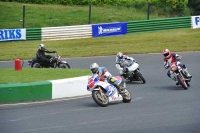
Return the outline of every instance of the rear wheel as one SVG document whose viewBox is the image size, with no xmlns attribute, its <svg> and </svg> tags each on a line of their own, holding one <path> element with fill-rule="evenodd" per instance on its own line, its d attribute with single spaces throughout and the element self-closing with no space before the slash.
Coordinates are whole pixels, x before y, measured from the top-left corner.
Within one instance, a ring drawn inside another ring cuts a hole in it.
<svg viewBox="0 0 200 133">
<path fill-rule="evenodd" d="M 93 91 L 92 92 L 92 97 L 95 102 L 100 106 L 104 107 L 108 106 L 109 102 L 108 98 L 104 93 L 100 93 L 100 91 L 99 90 L 95 90 Z"/>
<path fill-rule="evenodd" d="M 182 76 L 178 75 L 177 77 L 178 81 L 185 90 L 187 90 L 188 89 L 188 85 L 187 84 Z"/>
<path fill-rule="evenodd" d="M 42 66 L 38 63 L 33 63 L 31 66 L 31 68 L 42 68 Z"/>
</svg>

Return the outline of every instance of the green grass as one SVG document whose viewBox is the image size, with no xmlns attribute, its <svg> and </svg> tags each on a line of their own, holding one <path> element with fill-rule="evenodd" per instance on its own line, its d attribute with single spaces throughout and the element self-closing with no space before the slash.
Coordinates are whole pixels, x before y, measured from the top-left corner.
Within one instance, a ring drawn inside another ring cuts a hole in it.
<svg viewBox="0 0 200 133">
<path fill-rule="evenodd" d="M 27 4 L 12 2 L 0 2 L 0 20 L 4 20 L 0 22 L 0 29 L 13 28 L 22 28 L 22 23 L 19 21 L 23 19 L 22 18 L 23 5 L 25 5 L 25 28 L 34 28 L 47 27 L 62 26 L 77 25 L 81 25 L 88 24 L 89 20 L 89 7 L 87 6 L 75 6 L 53 5 L 49 5 Z M 119 22 L 126 21 L 141 20 L 145 20 L 147 19 L 147 15 L 146 11 L 139 10 L 134 8 L 119 7 L 111 6 L 92 6 L 91 21 L 92 24 L 101 23 Z M 170 16 L 168 16 L 158 15 L 158 13 L 154 12 L 156 13 L 151 13 L 150 18 L 151 19 L 166 18 Z"/>
<path fill-rule="evenodd" d="M 181 30 L 170 30 L 153 32 L 149 32 L 133 34 L 129 34 L 122 36 L 105 37 L 97 38 L 76 39 L 72 40 L 52 41 L 18 41 L 0 42 L 0 61 L 13 60 L 18 57 L 24 60 L 32 59 L 35 55 L 39 44 L 43 43 L 47 49 L 52 50 L 56 50 L 63 58 L 80 57 L 94 56 L 115 55 L 119 51 L 120 51 L 126 54 L 130 54 L 153 53 L 160 53 L 163 49 L 168 48 L 172 51 L 200 51 L 200 42 L 199 44 L 200 36 L 200 29 L 183 29 Z"/>
<path fill-rule="evenodd" d="M 95 56 L 116 55 L 119 50 L 125 54 L 155 53 L 161 53 L 163 49 L 167 48 L 173 51 L 179 52 L 182 51 L 200 51 L 200 45 L 199 41 L 200 35 L 200 29 L 194 29 L 196 30 L 188 29 L 184 29 L 180 30 L 171 30 L 155 32 L 140 33 L 134 34 L 129 34 L 124 36 L 104 37 L 98 38 L 78 39 L 74 40 L 52 41 L 47 41 L 43 42 L 39 41 L 32 41 L 0 42 L 0 61 L 13 60 L 17 57 L 23 59 L 32 59 L 35 55 L 38 48 L 38 44 L 43 43 L 45 44 L 46 48 L 57 51 L 62 57 L 78 57 Z M 56 69 L 25 69 L 25 68 L 21 71 L 15 71 L 14 69 L 10 69 L 6 68 L 4 69 L 0 68 L 0 83 L 13 83 L 24 82 L 41 81 L 46 80 L 67 78 L 90 74 L 90 70 L 68 69 L 70 70 Z"/>
<path fill-rule="evenodd" d="M 20 71 L 16 71 L 12 68 L 1 68 L 0 71 L 1 76 L 0 77 L 0 84 L 14 83 L 18 83 L 33 82 L 50 80 L 61 79 L 76 77 L 88 75 L 91 73 L 90 70 L 84 69 L 61 69 L 55 68 L 57 69 L 49 68 L 36 69 L 34 68 L 24 68 Z"/>
</svg>

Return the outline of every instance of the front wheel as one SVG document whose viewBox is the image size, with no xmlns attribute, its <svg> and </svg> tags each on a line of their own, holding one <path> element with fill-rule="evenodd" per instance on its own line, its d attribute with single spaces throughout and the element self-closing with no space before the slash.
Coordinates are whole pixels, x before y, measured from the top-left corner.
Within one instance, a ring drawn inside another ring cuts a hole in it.
<svg viewBox="0 0 200 133">
<path fill-rule="evenodd" d="M 59 68 L 65 68 L 63 69 L 70 68 L 70 65 L 67 63 L 63 63 L 65 64 L 61 64 L 60 63 Z"/>
<path fill-rule="evenodd" d="M 125 103 L 129 103 L 131 100 L 131 94 L 127 91 L 129 90 L 125 89 L 122 85 L 121 87 L 120 85 L 121 89 L 123 89 L 123 93 L 121 95 L 123 98 L 122 102 L 123 101 Z"/>
<path fill-rule="evenodd" d="M 137 72 L 136 75 L 138 80 L 142 82 L 144 85 L 146 82 L 146 81 L 140 72 Z"/>
<path fill-rule="evenodd" d="M 99 90 L 95 90 L 93 91 L 92 92 L 92 97 L 95 102 L 100 106 L 104 107 L 108 106 L 109 102 L 108 98 L 104 93 L 100 93 L 100 91 Z"/>
<path fill-rule="evenodd" d="M 182 76 L 178 75 L 177 77 L 178 81 L 185 90 L 189 89 L 188 88 L 188 85 L 187 84 L 183 78 Z"/>
</svg>

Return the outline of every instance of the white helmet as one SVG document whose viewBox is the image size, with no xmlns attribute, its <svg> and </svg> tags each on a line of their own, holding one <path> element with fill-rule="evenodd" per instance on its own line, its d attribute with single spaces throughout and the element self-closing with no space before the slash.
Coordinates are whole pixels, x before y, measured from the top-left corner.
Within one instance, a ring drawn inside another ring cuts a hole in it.
<svg viewBox="0 0 200 133">
<path fill-rule="evenodd" d="M 164 49 L 163 52 L 163 54 L 165 58 L 169 58 L 170 56 L 170 50 L 168 49 Z"/>
<path fill-rule="evenodd" d="M 98 74 L 99 70 L 99 65 L 96 63 L 94 63 L 90 65 L 90 70 L 91 70 L 93 74 Z"/>
<path fill-rule="evenodd" d="M 43 47 L 45 50 L 44 44 L 39 44 L 39 48 L 41 51 Z"/>
</svg>

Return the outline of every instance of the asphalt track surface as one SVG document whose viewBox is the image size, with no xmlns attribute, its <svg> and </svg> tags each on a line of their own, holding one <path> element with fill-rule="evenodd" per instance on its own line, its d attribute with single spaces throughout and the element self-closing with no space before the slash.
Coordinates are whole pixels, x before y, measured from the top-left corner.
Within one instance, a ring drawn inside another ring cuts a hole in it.
<svg viewBox="0 0 200 133">
<path fill-rule="evenodd" d="M 176 86 L 174 81 L 168 78 L 163 66 L 163 56 L 160 54 L 147 54 L 131 55 L 137 60 L 140 65 L 141 72 L 146 80 L 146 84 L 142 84 L 135 82 L 131 83 L 127 83 L 127 88 L 132 96 L 132 101 L 129 103 L 123 103 L 121 102 L 109 105 L 108 107 L 101 107 L 96 104 L 91 97 L 87 97 L 75 99 L 63 99 L 59 101 L 50 101 L 42 103 L 23 104 L 11 105 L 0 105 L 0 133 L 98 133 L 96 132 L 103 133 L 200 133 L 200 52 L 189 52 L 185 53 L 180 53 L 183 57 L 181 62 L 185 63 L 193 77 L 191 83 L 191 85 L 188 90 L 184 90 L 181 86 Z M 96 61 L 99 65 L 107 67 L 110 72 L 114 75 L 119 74 L 115 67 L 115 56 L 106 56 L 104 57 L 81 58 L 65 59 L 74 68 L 84 68 L 89 69 L 89 65 Z M 10 62 L 0 62 L 0 68 L 7 67 L 13 68 L 14 61 Z M 25 61 L 24 67 L 29 67 L 25 64 L 28 62 Z"/>
</svg>

